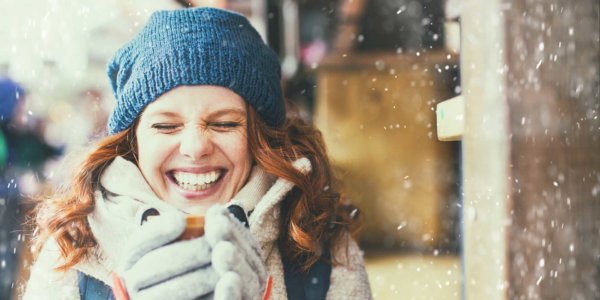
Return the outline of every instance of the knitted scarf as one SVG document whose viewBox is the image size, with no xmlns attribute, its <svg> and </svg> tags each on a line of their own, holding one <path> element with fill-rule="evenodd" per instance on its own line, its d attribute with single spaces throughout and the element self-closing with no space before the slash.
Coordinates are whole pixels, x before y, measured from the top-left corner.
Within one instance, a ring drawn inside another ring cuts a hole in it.
<svg viewBox="0 0 600 300">
<path fill-rule="evenodd" d="M 111 273 L 115 271 L 123 246 L 137 226 L 140 226 L 143 212 L 151 208 L 162 212 L 178 210 L 158 198 L 150 188 L 136 165 L 122 158 L 116 158 L 103 172 L 100 183 L 104 190 L 95 192 L 95 209 L 88 217 L 89 225 L 98 244 L 87 258 L 73 268 L 112 286 Z M 240 205 L 247 212 L 252 212 L 249 217 L 250 230 L 261 247 L 261 255 L 269 273 L 273 279 L 272 300 L 287 299 L 284 278 L 283 265 L 276 241 L 279 234 L 280 203 L 294 186 L 291 182 L 271 176 L 258 167 L 254 167 L 250 176 L 256 176 L 258 180 L 248 180 L 254 184 L 244 186 L 230 202 Z M 44 247 L 32 269 L 32 274 L 23 299 L 36 299 L 40 296 L 49 299 L 78 299 L 77 276 L 74 269 L 62 274 L 52 271 L 61 260 L 59 252 L 54 241 L 50 239 Z M 330 286 L 326 299 L 371 299 L 371 293 L 362 257 L 362 253 L 351 238 L 347 237 L 347 247 L 341 247 L 338 256 L 348 264 L 333 267 Z M 309 159 L 303 158 L 294 162 L 294 166 L 304 173 L 310 172 L 311 167 Z M 56 293 L 55 297 L 49 294 Z"/>
</svg>

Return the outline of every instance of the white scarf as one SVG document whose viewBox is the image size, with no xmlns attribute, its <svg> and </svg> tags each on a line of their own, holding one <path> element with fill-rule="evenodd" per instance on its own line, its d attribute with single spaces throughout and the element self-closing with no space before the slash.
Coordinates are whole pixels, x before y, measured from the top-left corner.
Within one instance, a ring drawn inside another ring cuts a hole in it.
<svg viewBox="0 0 600 300">
<path fill-rule="evenodd" d="M 122 250 L 132 232 L 140 225 L 143 212 L 153 207 L 161 213 L 178 210 L 176 208 L 159 199 L 149 186 L 136 165 L 118 156 L 103 172 L 100 182 L 106 193 L 99 191 L 95 192 L 95 209 L 88 217 L 89 225 L 98 244 L 88 258 L 76 265 L 75 269 L 100 280 L 112 286 L 111 273 L 115 271 Z M 281 256 L 275 242 L 279 234 L 279 204 L 294 186 L 291 182 L 280 178 L 276 179 L 256 166 L 250 176 L 258 180 L 248 180 L 254 183 L 245 185 L 230 202 L 240 205 L 246 212 L 252 212 L 249 218 L 250 230 L 261 247 L 261 255 L 269 273 L 273 279 L 272 300 L 287 299 Z M 370 290 L 362 258 L 362 253 L 351 239 L 347 239 L 350 247 L 340 252 L 342 258 L 349 263 L 345 266 L 333 267 L 330 287 L 327 299 L 370 299 Z M 28 284 L 28 291 L 31 285 L 37 287 L 43 279 L 46 266 L 38 266 Z M 296 168 L 306 174 L 312 169 L 309 159 L 301 158 L 293 163 Z M 72 272 L 64 277 L 65 287 L 72 285 L 74 276 Z M 56 252 L 42 250 L 41 256 L 56 257 Z M 54 280 L 53 285 L 59 284 Z"/>
<path fill-rule="evenodd" d="M 88 221 L 93 234 L 98 244 L 93 253 L 94 259 L 89 259 L 77 265 L 76 269 L 105 282 L 110 283 L 110 274 L 117 269 L 118 259 L 122 254 L 123 246 L 137 226 L 141 226 L 142 213 L 151 208 L 158 210 L 160 214 L 170 211 L 177 211 L 176 208 L 159 199 L 146 182 L 139 169 L 135 164 L 118 156 L 105 170 L 101 177 L 100 182 L 106 193 L 99 191 L 95 193 L 95 209 L 88 217 Z M 267 261 L 280 259 L 275 242 L 279 234 L 279 203 L 292 188 L 293 184 L 286 180 L 280 179 L 276 181 L 268 174 L 258 167 L 254 167 L 250 176 L 255 180 L 248 180 L 254 184 L 246 184 L 232 199 L 230 203 L 239 205 L 247 212 L 252 212 L 248 220 L 250 225 L 251 231 L 259 243 L 263 260 Z M 309 159 L 303 158 L 295 162 L 293 166 L 307 174 L 311 168 Z M 274 272 L 283 274 L 283 268 L 280 264 L 273 264 Z"/>
</svg>

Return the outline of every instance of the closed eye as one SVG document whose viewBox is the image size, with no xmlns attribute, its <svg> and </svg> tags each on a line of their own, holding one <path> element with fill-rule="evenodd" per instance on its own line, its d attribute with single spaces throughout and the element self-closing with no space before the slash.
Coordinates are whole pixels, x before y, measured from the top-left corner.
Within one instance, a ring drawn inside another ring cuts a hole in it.
<svg viewBox="0 0 600 300">
<path fill-rule="evenodd" d="M 236 128 L 242 125 L 238 122 L 212 122 L 207 124 L 209 125 L 207 126 L 212 127 L 218 129 L 222 129 L 224 130 Z"/>
<path fill-rule="evenodd" d="M 175 130 L 179 128 L 181 126 L 177 124 L 167 123 L 154 123 L 156 124 L 152 124 L 151 127 L 152 128 L 160 132 L 170 132 Z"/>
</svg>

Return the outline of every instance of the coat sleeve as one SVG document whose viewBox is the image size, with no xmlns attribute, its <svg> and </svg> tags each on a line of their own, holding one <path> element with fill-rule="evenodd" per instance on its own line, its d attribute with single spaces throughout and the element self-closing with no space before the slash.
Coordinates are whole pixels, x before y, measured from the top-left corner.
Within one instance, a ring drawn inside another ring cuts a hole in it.
<svg viewBox="0 0 600 300">
<path fill-rule="evenodd" d="M 372 294 L 367 274 L 364 263 L 363 254 L 355 241 L 347 234 L 344 243 L 336 249 L 336 258 L 342 264 L 333 266 L 332 270 L 330 286 L 327 295 L 327 299 L 372 299 Z"/>
<path fill-rule="evenodd" d="M 79 290 L 77 282 L 77 274 L 75 270 L 71 269 L 65 272 L 55 271 L 54 269 L 62 263 L 62 258 L 57 244 L 53 239 L 49 239 L 44 245 L 37 259 L 30 270 L 30 277 L 27 283 L 22 299 L 25 300 L 44 299 L 55 300 L 72 300 L 79 299 Z"/>
</svg>

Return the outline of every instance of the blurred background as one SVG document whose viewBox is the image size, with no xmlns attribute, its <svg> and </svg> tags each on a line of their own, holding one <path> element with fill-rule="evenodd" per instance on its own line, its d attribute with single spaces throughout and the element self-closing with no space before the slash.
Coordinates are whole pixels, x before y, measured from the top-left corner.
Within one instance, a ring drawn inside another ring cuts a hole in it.
<svg viewBox="0 0 600 300">
<path fill-rule="evenodd" d="M 322 130 L 336 171 L 343 184 L 346 198 L 358 206 L 365 221 L 359 240 L 364 253 L 375 299 L 600 299 L 600 21 L 600 2 L 593 0 L 570 1 L 512 0 L 213 0 L 199 1 L 177 0 L 32 1 L 0 0 L 0 225 L 0 299 L 16 299 L 24 286 L 32 260 L 27 242 L 32 230 L 21 225 L 32 207 L 30 199 L 48 196 L 55 184 L 62 156 L 104 135 L 107 117 L 115 103 L 106 75 L 106 65 L 112 54 L 139 31 L 154 10 L 202 6 L 228 8 L 246 15 L 266 41 L 280 55 L 285 96 L 299 107 L 301 115 Z"/>
</svg>

